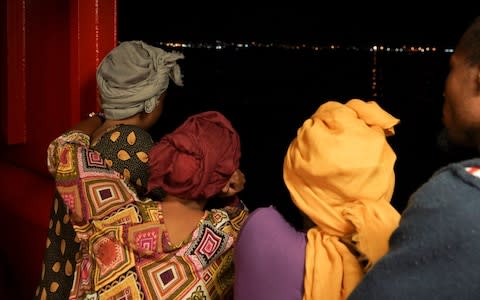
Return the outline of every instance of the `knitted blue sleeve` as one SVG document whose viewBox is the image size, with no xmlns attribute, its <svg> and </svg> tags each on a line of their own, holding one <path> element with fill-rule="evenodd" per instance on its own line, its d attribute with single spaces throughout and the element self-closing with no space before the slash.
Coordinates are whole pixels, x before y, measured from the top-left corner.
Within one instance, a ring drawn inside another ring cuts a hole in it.
<svg viewBox="0 0 480 300">
<path fill-rule="evenodd" d="M 465 171 L 465 165 L 480 165 L 480 161 L 473 160 L 447 166 L 436 173 L 412 195 L 408 205 L 402 215 L 399 228 L 391 235 L 389 252 L 371 269 L 350 296 L 348 300 L 367 299 L 480 299 L 480 211 L 480 178 L 474 176 Z"/>
</svg>

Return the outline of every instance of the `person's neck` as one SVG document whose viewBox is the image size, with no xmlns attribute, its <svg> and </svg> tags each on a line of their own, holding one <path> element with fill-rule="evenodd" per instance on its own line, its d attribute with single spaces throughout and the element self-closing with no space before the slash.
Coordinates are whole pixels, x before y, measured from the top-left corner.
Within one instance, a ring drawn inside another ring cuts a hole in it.
<svg viewBox="0 0 480 300">
<path fill-rule="evenodd" d="M 164 199 L 162 201 L 162 206 L 167 206 L 173 208 L 174 208 L 178 211 L 186 211 L 184 212 L 191 211 L 189 212 L 198 211 L 204 211 L 207 201 L 205 200 L 191 200 L 178 197 L 171 195 L 166 195 Z"/>
<path fill-rule="evenodd" d="M 111 129 L 119 125 L 132 125 L 137 126 L 143 129 L 141 121 L 140 122 L 141 118 L 137 115 L 124 119 L 118 120 L 106 119 L 100 127 L 99 127 L 92 133 L 91 138 L 92 144 L 93 144 L 101 138 L 101 136 Z"/>
<path fill-rule="evenodd" d="M 201 201 L 189 200 L 177 197 L 168 194 L 161 202 L 164 223 L 169 236 L 169 241 L 174 245 L 178 245 L 186 240 L 191 233 L 197 228 L 205 213 L 204 209 L 206 201 Z"/>
<path fill-rule="evenodd" d="M 143 128 L 140 116 L 138 114 L 136 115 L 135 115 L 125 119 L 117 120 L 108 119 L 103 123 L 102 127 L 109 128 L 110 128 L 117 125 L 132 125 L 137 126 L 144 129 L 146 128 Z"/>
</svg>

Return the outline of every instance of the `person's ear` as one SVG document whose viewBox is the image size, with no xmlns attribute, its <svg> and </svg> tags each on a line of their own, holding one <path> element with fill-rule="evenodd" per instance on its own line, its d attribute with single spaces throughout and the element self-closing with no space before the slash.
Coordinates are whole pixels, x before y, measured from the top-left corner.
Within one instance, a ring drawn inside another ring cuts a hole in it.
<svg viewBox="0 0 480 300">
<path fill-rule="evenodd" d="M 159 119 L 163 111 L 163 108 L 166 95 L 166 91 L 160 95 L 158 99 L 158 103 L 157 105 L 152 112 L 148 113 L 144 112 L 141 112 L 140 122 L 141 123 L 137 125 L 148 131 Z"/>
</svg>

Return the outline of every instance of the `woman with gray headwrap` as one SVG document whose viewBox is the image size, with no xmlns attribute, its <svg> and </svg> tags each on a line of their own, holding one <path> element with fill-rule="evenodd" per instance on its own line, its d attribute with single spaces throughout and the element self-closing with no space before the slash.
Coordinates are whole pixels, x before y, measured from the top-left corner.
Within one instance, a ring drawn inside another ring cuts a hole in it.
<svg viewBox="0 0 480 300">
<path fill-rule="evenodd" d="M 96 75 L 101 107 L 105 117 L 105 123 L 93 133 L 93 142 L 112 126 L 120 124 L 136 125 L 144 129 L 148 129 L 158 120 L 163 108 L 163 103 L 170 80 L 179 86 L 183 86 L 181 71 L 177 61 L 184 58 L 183 54 L 176 52 L 168 52 L 160 48 L 154 47 L 141 41 L 130 41 L 122 43 L 111 51 L 102 61 L 98 67 Z"/>
<path fill-rule="evenodd" d="M 185 58 L 182 53 L 168 52 L 140 41 L 125 41 L 110 51 L 98 66 L 96 76 L 100 98 L 100 102 L 103 113 L 91 114 L 91 117 L 81 122 L 68 133 L 71 140 L 76 140 L 87 134 L 90 138 L 88 144 L 101 155 L 105 162 L 106 166 L 120 173 L 125 181 L 135 187 L 137 193 L 141 194 L 145 193 L 148 176 L 148 152 L 154 144 L 148 131 L 162 113 L 164 98 L 171 79 L 178 87 L 183 85 L 181 72 L 177 60 Z M 80 246 L 75 240 L 75 232 L 70 222 L 56 222 L 68 220 L 67 210 L 61 195 L 57 194 L 52 208 L 51 217 L 54 224 L 62 224 L 61 235 L 56 234 L 54 226 L 49 230 L 47 247 L 45 251 L 42 276 L 34 298 L 66 299 L 71 289 L 74 275 L 75 258 Z M 58 272 L 54 272 L 54 266 L 60 266 Z"/>
<path fill-rule="evenodd" d="M 141 41 L 131 41 L 122 43 L 108 54 L 99 65 L 96 76 L 99 91 L 101 98 L 101 105 L 107 119 L 122 120 L 141 112 L 151 113 L 159 103 L 159 97 L 167 90 L 170 79 L 178 86 L 183 86 L 182 79 L 179 65 L 177 64 L 177 60 L 185 58 L 183 54 L 176 52 L 167 52 L 160 48 L 151 46 Z"/>
<path fill-rule="evenodd" d="M 132 179 L 132 183 L 143 192 L 146 186 L 146 182 L 148 157 L 141 153 L 148 153 L 153 144 L 151 139 L 137 139 L 145 135 L 137 133 L 135 142 L 130 138 L 127 143 L 121 143 L 118 139 L 119 134 L 129 132 L 129 125 L 140 127 L 136 130 L 148 130 L 159 118 L 163 110 L 163 104 L 170 79 L 178 86 L 183 86 L 181 70 L 176 60 L 185 58 L 183 54 L 176 52 L 168 52 L 162 49 L 147 44 L 141 41 L 127 41 L 120 44 L 109 53 L 101 62 L 98 67 L 96 76 L 100 98 L 100 102 L 105 118 L 103 124 L 92 133 L 91 147 L 101 153 L 103 157 L 110 163 L 112 168 L 122 173 L 126 179 Z M 127 145 L 131 149 L 133 145 L 139 150 L 130 155 L 125 152 Z M 130 163 L 126 167 L 126 162 Z"/>
</svg>

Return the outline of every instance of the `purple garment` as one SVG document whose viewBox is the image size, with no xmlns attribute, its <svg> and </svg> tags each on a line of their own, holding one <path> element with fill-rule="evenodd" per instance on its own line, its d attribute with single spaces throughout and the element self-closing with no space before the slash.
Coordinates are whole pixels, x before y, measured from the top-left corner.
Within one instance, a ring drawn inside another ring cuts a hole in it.
<svg viewBox="0 0 480 300">
<path fill-rule="evenodd" d="M 303 286 L 305 262 L 306 234 L 295 230 L 280 214 L 274 207 L 257 208 L 249 215 L 240 232 L 235 248 L 235 277 L 234 300 L 278 299 L 294 300 L 303 298 Z"/>
</svg>

